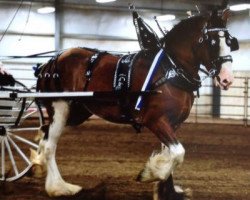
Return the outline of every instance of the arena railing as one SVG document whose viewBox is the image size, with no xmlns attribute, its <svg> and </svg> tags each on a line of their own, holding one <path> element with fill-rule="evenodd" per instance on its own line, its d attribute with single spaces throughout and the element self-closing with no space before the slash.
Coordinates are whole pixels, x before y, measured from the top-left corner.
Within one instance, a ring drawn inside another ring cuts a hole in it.
<svg viewBox="0 0 250 200">
<path fill-rule="evenodd" d="M 225 91 L 220 91 L 218 95 L 218 93 L 213 93 L 213 86 L 212 82 L 204 84 L 200 92 L 200 97 L 195 99 L 193 107 L 190 116 L 187 121 L 197 123 L 216 123 L 237 124 L 246 126 L 250 126 L 250 77 L 235 77 L 234 83 L 229 90 Z M 212 98 L 219 98 L 219 102 L 215 103 Z M 216 117 L 213 113 L 214 109 L 218 111 Z"/>
</svg>

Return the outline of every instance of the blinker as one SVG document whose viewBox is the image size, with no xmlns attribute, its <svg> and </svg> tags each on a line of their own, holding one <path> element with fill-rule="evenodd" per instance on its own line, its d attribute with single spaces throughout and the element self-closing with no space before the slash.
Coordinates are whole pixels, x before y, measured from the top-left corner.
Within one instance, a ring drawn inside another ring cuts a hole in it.
<svg viewBox="0 0 250 200">
<path fill-rule="evenodd" d="M 226 43 L 230 48 L 231 51 L 235 51 L 239 49 L 239 44 L 237 38 L 233 37 L 229 34 L 228 35 L 226 39 Z"/>
<path fill-rule="evenodd" d="M 239 49 L 239 45 L 238 40 L 234 37 L 233 36 L 231 40 L 230 38 L 230 43 L 232 43 L 228 46 L 230 46 L 231 51 L 235 51 Z"/>
</svg>

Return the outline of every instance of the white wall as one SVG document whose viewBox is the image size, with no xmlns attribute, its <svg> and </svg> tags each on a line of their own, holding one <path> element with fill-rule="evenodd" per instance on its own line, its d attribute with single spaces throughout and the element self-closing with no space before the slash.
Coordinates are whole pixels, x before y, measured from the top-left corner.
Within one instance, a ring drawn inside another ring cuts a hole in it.
<svg viewBox="0 0 250 200">
<path fill-rule="evenodd" d="M 62 16 L 62 49 L 72 47 L 88 47 L 114 51 L 129 51 L 138 50 L 139 46 L 136 40 L 136 34 L 130 11 L 113 10 L 101 10 L 78 7 L 65 7 L 64 5 Z M 7 34 L 0 43 L 0 56 L 9 55 L 27 55 L 56 49 L 55 48 L 54 39 L 55 25 L 54 14 L 48 14 L 44 15 L 36 13 L 36 9 L 40 6 L 37 4 L 33 4 L 29 20 L 25 29 L 25 25 L 28 13 L 29 5 L 25 4 L 21 8 L 13 22 Z M 234 69 L 238 74 L 245 75 L 245 71 L 250 69 L 250 19 L 249 14 L 245 12 L 246 13 L 233 15 L 229 22 L 229 26 L 230 32 L 240 40 L 240 50 L 233 54 L 234 64 L 233 62 Z M 5 19 L 0 21 L 0 33 L 5 30 L 18 6 L 17 4 L 4 4 L 0 3 L 0 19 Z M 28 69 L 33 64 L 42 61 L 37 59 L 27 59 L 25 60 L 18 60 L 4 61 L 7 67 L 14 69 L 12 73 L 16 74 L 15 69 L 25 65 Z M 153 19 L 153 15 L 158 15 L 161 13 L 139 12 L 143 17 L 153 28 L 160 36 L 160 33 Z M 169 30 L 178 20 L 172 23 L 160 23 L 164 26 Z M 26 70 L 23 74 L 21 69 L 17 77 L 24 77 L 28 74 Z M 201 93 L 211 93 L 210 89 L 203 88 Z M 20 34 L 24 31 L 24 35 L 20 41 Z M 46 62 L 46 59 L 41 60 Z M 20 61 L 22 64 L 18 64 Z"/>
<path fill-rule="evenodd" d="M 33 6 L 28 21 L 26 28 L 25 25 L 27 20 L 29 5 L 23 5 L 17 14 L 7 33 L 4 37 L 0 44 L 0 56 L 9 55 L 25 55 L 32 54 L 44 51 L 53 50 L 54 48 L 54 41 L 53 37 L 54 31 L 54 14 L 43 15 L 36 13 L 37 6 Z M 11 20 L 17 8 L 17 5 L 10 6 L 7 4 L 0 4 L 0 32 L 5 31 Z M 22 32 L 24 32 L 24 36 L 21 37 Z M 0 33 L 0 37 L 2 36 Z"/>
<path fill-rule="evenodd" d="M 235 71 L 249 71 L 250 69 L 250 10 L 249 12 L 245 12 L 241 13 L 236 12 L 229 20 L 229 24 L 228 27 L 230 32 L 233 36 L 237 37 L 240 42 L 240 50 L 232 53 L 234 61 L 233 63 L 233 67 Z"/>
</svg>

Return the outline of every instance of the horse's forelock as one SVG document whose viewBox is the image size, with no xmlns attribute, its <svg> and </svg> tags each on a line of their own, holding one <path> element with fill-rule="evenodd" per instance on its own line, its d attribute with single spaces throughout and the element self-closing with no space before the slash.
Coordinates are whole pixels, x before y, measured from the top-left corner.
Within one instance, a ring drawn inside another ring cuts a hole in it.
<svg viewBox="0 0 250 200">
<path fill-rule="evenodd" d="M 229 10 L 227 9 L 225 10 L 214 10 L 211 15 L 208 22 L 209 22 L 209 27 L 224 28 L 226 27 L 227 21 L 228 18 L 230 14 L 229 15 Z"/>
</svg>

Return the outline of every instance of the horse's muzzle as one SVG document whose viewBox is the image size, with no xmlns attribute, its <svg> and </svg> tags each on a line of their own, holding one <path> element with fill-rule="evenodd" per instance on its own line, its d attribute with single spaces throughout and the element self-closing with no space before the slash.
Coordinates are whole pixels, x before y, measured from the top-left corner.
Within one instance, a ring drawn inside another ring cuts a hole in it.
<svg viewBox="0 0 250 200">
<path fill-rule="evenodd" d="M 220 87 L 220 89 L 224 90 L 228 90 L 230 86 L 231 86 L 233 82 L 228 79 L 226 79 L 220 80 L 222 79 L 218 76 L 217 75 L 214 79 L 214 83 L 216 87 Z"/>
</svg>

